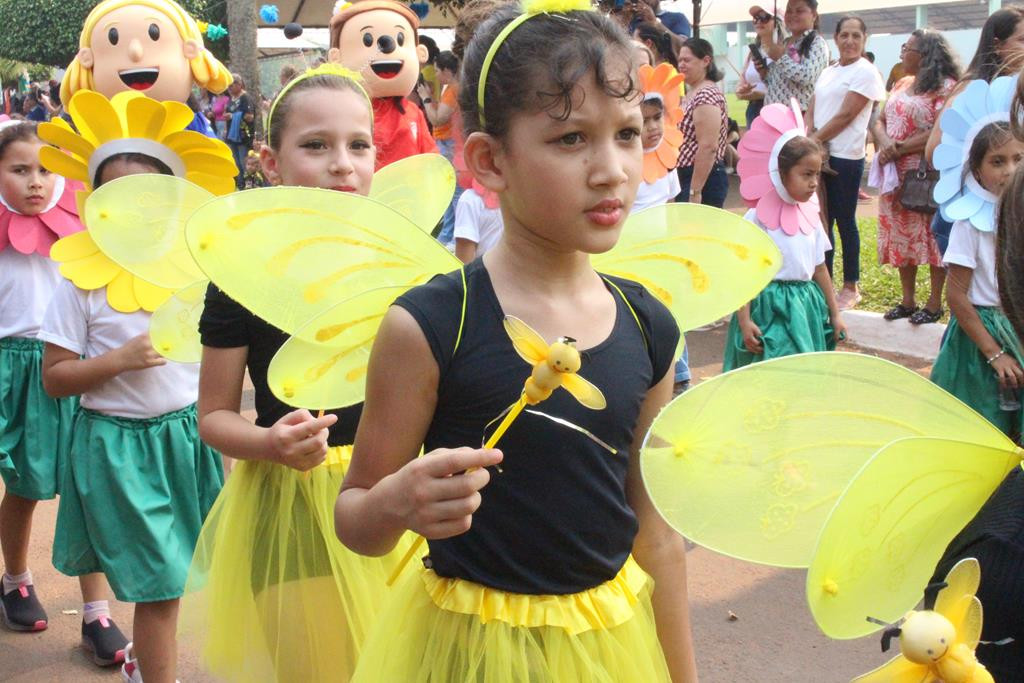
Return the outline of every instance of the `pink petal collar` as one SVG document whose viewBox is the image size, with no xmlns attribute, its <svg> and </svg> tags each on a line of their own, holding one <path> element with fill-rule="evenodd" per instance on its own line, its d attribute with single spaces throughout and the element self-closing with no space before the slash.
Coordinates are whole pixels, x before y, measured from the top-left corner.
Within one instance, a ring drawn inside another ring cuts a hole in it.
<svg viewBox="0 0 1024 683">
<path fill-rule="evenodd" d="M 0 251 L 10 246 L 22 254 L 36 253 L 47 258 L 53 243 L 58 239 L 77 232 L 83 229 L 78 215 L 74 193 L 82 188 L 81 183 L 58 177 L 51 202 L 43 212 L 32 217 L 16 212 L 0 194 Z"/>
</svg>

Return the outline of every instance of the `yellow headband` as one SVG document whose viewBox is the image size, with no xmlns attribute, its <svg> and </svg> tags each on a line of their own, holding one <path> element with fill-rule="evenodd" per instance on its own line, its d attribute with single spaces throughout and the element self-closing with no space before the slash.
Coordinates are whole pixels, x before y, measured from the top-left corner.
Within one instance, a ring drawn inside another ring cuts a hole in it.
<svg viewBox="0 0 1024 683">
<path fill-rule="evenodd" d="M 484 103 L 487 78 L 492 62 L 501 46 L 511 33 L 528 19 L 543 14 L 567 13 L 574 11 L 593 11 L 589 0 L 524 0 L 522 7 L 524 12 L 508 23 L 496 37 L 489 48 L 482 65 L 478 83 L 478 92 L 477 96 L 480 126 L 485 129 Z"/>
<path fill-rule="evenodd" d="M 273 144 L 270 135 L 273 118 L 278 105 L 293 87 L 299 83 L 310 78 L 323 75 L 336 76 L 352 83 L 356 89 L 366 100 L 372 113 L 372 104 L 369 96 L 362 85 L 360 76 L 357 72 L 334 63 L 325 63 L 313 69 L 309 69 L 294 78 L 285 85 L 274 99 L 268 114 L 266 127 L 267 133 L 267 142 L 272 148 Z"/>
</svg>

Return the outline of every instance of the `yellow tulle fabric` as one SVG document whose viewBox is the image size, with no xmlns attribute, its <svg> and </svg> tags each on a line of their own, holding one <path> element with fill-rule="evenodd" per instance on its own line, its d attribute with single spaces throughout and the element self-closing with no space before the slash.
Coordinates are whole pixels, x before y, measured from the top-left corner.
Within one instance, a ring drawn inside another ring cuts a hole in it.
<svg viewBox="0 0 1024 683">
<path fill-rule="evenodd" d="M 405 538 L 391 555 L 380 558 L 363 557 L 346 549 L 335 536 L 333 518 L 334 503 L 348 465 L 351 448 L 330 448 L 326 462 L 307 474 L 263 461 L 242 461 L 233 469 L 201 532 L 189 576 L 180 619 L 182 642 L 200 652 L 203 665 L 221 680 L 310 683 L 350 680 L 363 642 L 385 599 L 387 576 L 409 544 Z"/>
<path fill-rule="evenodd" d="M 390 681 L 443 683 L 469 681 L 484 683 L 585 681 L 607 683 L 626 681 L 665 682 L 670 680 L 663 653 L 658 642 L 650 597 L 654 582 L 631 560 L 612 581 L 583 593 L 567 596 L 530 596 L 505 593 L 464 581 L 444 579 L 425 569 L 407 573 L 389 597 L 388 604 L 364 646 L 353 681 L 363 683 Z M 473 613 L 467 613 L 475 600 L 481 609 Z M 572 626 L 590 625 L 576 632 Z"/>
</svg>

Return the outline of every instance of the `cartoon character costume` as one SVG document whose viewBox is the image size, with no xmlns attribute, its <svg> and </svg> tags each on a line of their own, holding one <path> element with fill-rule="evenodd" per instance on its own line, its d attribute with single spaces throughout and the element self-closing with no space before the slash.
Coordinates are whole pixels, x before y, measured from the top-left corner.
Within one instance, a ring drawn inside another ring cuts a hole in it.
<svg viewBox="0 0 1024 683">
<path fill-rule="evenodd" d="M 130 91 L 140 92 L 156 100 L 187 103 L 194 84 L 219 95 L 232 81 L 230 73 L 203 44 L 203 35 L 197 22 L 174 0 L 102 0 L 87 16 L 80 36 L 78 53 L 69 66 L 61 85 L 61 100 L 67 103 L 75 92 L 83 89 L 94 90 L 111 99 L 117 92 Z M 203 114 L 197 111 L 187 129 L 212 137 L 217 136 Z"/>
<path fill-rule="evenodd" d="M 417 43 L 418 16 L 406 6 L 392 0 L 358 0 L 339 6 L 330 21 L 330 41 L 329 60 L 361 74 L 367 92 L 372 97 L 377 170 L 404 157 L 438 151 L 422 111 L 406 99 L 416 85 L 421 65 L 427 61 L 427 49 Z"/>
</svg>

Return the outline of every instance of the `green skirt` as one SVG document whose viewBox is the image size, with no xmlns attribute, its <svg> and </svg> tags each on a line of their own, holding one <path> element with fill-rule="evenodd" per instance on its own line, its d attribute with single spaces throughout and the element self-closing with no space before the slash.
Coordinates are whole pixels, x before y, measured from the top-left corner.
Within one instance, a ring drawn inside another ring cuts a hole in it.
<svg viewBox="0 0 1024 683">
<path fill-rule="evenodd" d="M 827 304 L 819 286 L 814 281 L 789 281 L 777 280 L 771 282 L 750 304 L 750 317 L 762 332 L 763 354 L 752 354 L 745 346 L 736 313 L 732 316 L 727 335 L 723 364 L 723 372 L 764 360 L 802 353 L 834 350 L 836 344 Z"/>
<path fill-rule="evenodd" d="M 1000 430 L 1014 438 L 1021 433 L 1024 426 L 1024 410 L 1004 411 L 999 408 L 999 384 L 995 374 L 978 348 L 953 316 L 950 322 L 944 340 L 932 369 L 931 380 L 981 414 Z M 977 306 L 976 310 L 985 328 L 994 339 L 1024 366 L 1020 342 L 1004 313 L 998 308 Z"/>
<path fill-rule="evenodd" d="M 53 565 L 69 577 L 103 571 L 117 599 L 126 602 L 151 602 L 181 597 L 195 545 L 205 518 L 224 483 L 221 456 L 199 439 L 195 405 L 154 418 L 131 419 L 106 415 L 82 408 L 76 419 L 59 507 L 53 552 Z"/>
<path fill-rule="evenodd" d="M 40 340 L 11 337 L 0 339 L 0 472 L 8 492 L 27 499 L 38 500 L 52 499 L 59 491 L 71 435 L 72 422 L 77 408 L 77 397 L 53 399 L 44 392 L 42 380 L 42 356 L 44 345 Z"/>
</svg>

